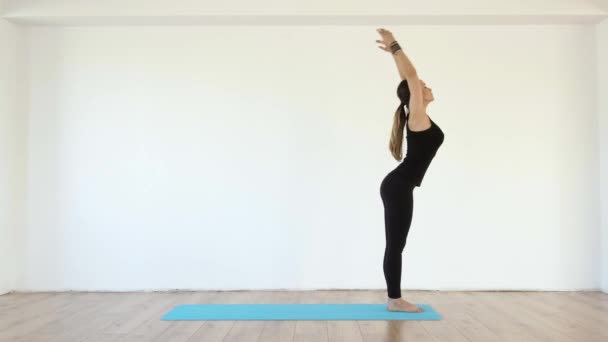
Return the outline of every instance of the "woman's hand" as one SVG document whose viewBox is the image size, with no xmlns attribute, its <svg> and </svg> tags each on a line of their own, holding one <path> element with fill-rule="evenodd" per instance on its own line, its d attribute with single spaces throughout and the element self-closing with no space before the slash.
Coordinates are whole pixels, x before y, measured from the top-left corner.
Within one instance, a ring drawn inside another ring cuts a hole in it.
<svg viewBox="0 0 608 342">
<path fill-rule="evenodd" d="M 391 32 L 382 28 L 378 28 L 380 29 L 377 29 L 378 33 L 382 36 L 382 40 L 376 40 L 377 43 L 384 44 L 384 46 L 377 46 L 381 49 L 385 51 L 393 53 L 392 52 L 390 46 L 394 41 L 395 43 L 395 38 Z"/>
</svg>

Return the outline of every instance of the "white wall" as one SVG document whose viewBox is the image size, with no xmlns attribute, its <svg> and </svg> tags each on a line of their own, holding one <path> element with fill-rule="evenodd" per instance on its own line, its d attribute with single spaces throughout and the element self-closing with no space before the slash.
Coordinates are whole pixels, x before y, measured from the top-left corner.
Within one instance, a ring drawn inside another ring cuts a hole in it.
<svg viewBox="0 0 608 342">
<path fill-rule="evenodd" d="M 608 175 L 608 99 L 606 96 L 608 89 L 608 20 L 605 20 L 597 26 L 598 68 L 598 115 L 599 123 L 598 128 L 600 151 L 600 179 L 601 185 L 599 189 L 600 197 L 602 241 L 602 272 L 603 276 L 602 283 L 602 288 L 604 292 L 608 293 Z"/>
<path fill-rule="evenodd" d="M 385 174 L 397 165 L 387 148 L 399 80 L 393 58 L 376 47 L 376 26 L 258 27 L 152 27 L 32 28 L 29 50 L 28 228 L 20 290 L 75 290 L 319 288 L 383 288 L 384 220 L 378 186 Z M 415 196 L 414 217 L 404 256 L 403 288 L 434 289 L 598 289 L 600 282 L 600 224 L 597 209 L 598 166 L 595 67 L 595 28 L 591 26 L 390 26 L 437 97 L 428 112 L 446 133 L 446 140 Z"/>
<path fill-rule="evenodd" d="M 191 0 L 104 0 L 8 0 L 5 17 L 16 23 L 27 25 L 225 25 L 281 25 L 285 26 L 314 25 L 462 25 L 482 24 L 486 25 L 519 24 L 595 24 L 606 18 L 607 12 L 603 5 L 588 1 L 572 0 L 427 0 L 394 0 L 364 1 L 342 0 L 327 1 L 321 0 L 304 1 L 244 0 L 226 2 Z"/>
<path fill-rule="evenodd" d="M 422 15 L 426 14 L 445 15 L 491 15 L 496 14 L 505 15 L 555 15 L 597 14 L 598 5 L 590 1 L 570 0 L 513 0 L 509 1 L 495 0 L 427 0 L 423 1 L 413 0 L 379 0 L 374 2 L 350 0 L 335 0 L 331 1 L 317 0 L 302 1 L 248 0 L 235 0 L 228 2 L 197 0 L 107 0 L 103 1 L 91 0 L 6 0 L 6 14 L 13 16 L 69 16 L 73 15 L 100 16 L 163 16 L 174 15 L 185 16 L 202 14 L 207 15 L 239 14 L 250 15 L 312 15 L 316 14 L 331 15 L 341 14 L 348 15 L 394 15 L 409 14 Z"/>
<path fill-rule="evenodd" d="M 17 264 L 20 240 L 19 236 L 23 229 L 23 221 L 25 217 L 23 200 L 25 179 L 24 154 L 24 128 L 23 117 L 19 115 L 17 103 L 17 74 L 18 64 L 17 60 L 19 31 L 16 26 L 0 18 L 0 295 L 9 292 L 16 287 L 17 273 Z"/>
</svg>

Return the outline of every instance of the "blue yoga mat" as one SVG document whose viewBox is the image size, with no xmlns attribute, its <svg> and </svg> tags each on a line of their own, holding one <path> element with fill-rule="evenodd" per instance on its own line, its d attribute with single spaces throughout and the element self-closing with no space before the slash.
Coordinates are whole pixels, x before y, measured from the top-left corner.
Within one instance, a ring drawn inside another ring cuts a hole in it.
<svg viewBox="0 0 608 342">
<path fill-rule="evenodd" d="M 175 306 L 172 310 L 162 317 L 162 320 L 441 320 L 441 316 L 428 304 L 415 304 L 426 311 L 417 313 L 388 311 L 385 304 L 312 304 L 304 303 L 302 304 L 188 304 Z"/>
</svg>

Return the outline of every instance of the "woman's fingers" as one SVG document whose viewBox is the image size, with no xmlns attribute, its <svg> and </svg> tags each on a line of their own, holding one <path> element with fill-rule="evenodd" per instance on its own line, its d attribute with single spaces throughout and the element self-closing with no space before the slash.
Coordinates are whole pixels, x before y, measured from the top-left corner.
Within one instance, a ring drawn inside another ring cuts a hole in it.
<svg viewBox="0 0 608 342">
<path fill-rule="evenodd" d="M 388 41 L 394 40 L 393 36 L 392 35 L 390 32 L 382 29 L 378 29 L 378 31 L 381 36 L 383 40 L 382 42 L 386 44 L 385 42 Z M 377 42 L 379 42 L 378 40 Z"/>
<path fill-rule="evenodd" d="M 379 43 L 385 45 L 383 46 L 377 46 L 384 51 L 390 51 L 388 47 L 386 46 L 388 45 L 386 41 L 390 40 L 390 32 L 382 28 L 378 28 L 377 30 L 380 34 L 382 36 L 383 40 L 376 40 L 376 43 Z"/>
<path fill-rule="evenodd" d="M 380 40 L 376 40 L 376 43 L 382 44 L 386 46 L 388 45 L 386 41 Z"/>
</svg>

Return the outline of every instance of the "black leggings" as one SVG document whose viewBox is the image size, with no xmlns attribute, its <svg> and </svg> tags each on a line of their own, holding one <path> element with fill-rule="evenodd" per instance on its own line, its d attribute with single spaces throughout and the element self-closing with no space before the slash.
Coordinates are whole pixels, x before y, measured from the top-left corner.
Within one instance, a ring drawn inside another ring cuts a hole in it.
<svg viewBox="0 0 608 342">
<path fill-rule="evenodd" d="M 383 269 L 389 298 L 401 298 L 401 292 L 402 252 L 405 246 L 407 237 L 412 219 L 413 209 L 413 191 L 415 187 L 414 183 L 408 180 L 396 171 L 392 171 L 383 180 L 380 188 L 380 192 L 384 207 L 385 230 L 386 244 L 383 263 Z"/>
</svg>

